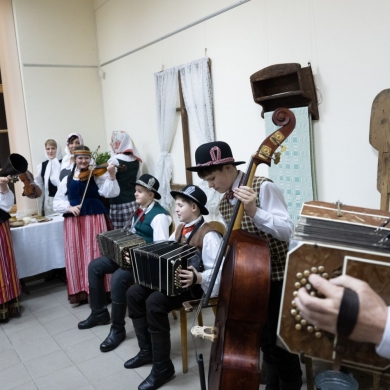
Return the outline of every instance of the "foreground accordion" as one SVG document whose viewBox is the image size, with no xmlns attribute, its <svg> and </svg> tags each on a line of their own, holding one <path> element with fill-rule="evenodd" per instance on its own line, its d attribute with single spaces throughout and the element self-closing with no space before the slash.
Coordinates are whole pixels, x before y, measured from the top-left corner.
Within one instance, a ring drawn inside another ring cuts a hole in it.
<svg viewBox="0 0 390 390">
<path fill-rule="evenodd" d="M 311 273 L 316 273 L 327 279 L 343 274 L 360 279 L 368 283 L 382 298 L 390 306 L 390 232 L 389 225 L 384 226 L 390 217 L 390 213 L 385 211 L 313 201 L 304 204 L 301 212 L 301 216 L 293 238 L 297 241 L 298 245 L 291 249 L 287 256 L 282 302 L 278 330 L 278 335 L 289 351 L 329 361 L 339 358 L 343 365 L 361 366 L 374 371 L 384 370 L 390 368 L 390 361 L 377 355 L 373 344 L 352 341 L 348 339 L 343 342 L 344 351 L 338 356 L 334 349 L 335 336 L 315 327 L 302 318 L 293 301 L 300 287 L 305 287 L 311 295 L 318 295 L 307 280 Z"/>
<path fill-rule="evenodd" d="M 138 247 L 133 250 L 132 263 L 135 283 L 163 293 L 169 296 L 174 296 L 188 290 L 181 287 L 180 279 L 177 273 L 182 269 L 187 269 L 191 264 L 195 269 L 200 270 L 200 259 L 199 252 L 195 247 L 185 244 L 173 241 L 160 241 Z"/>
<path fill-rule="evenodd" d="M 115 262 L 123 269 L 131 269 L 132 267 L 131 263 L 127 263 L 124 257 L 125 256 L 125 252 L 129 252 L 130 258 L 133 256 L 132 249 L 141 245 L 145 244 L 146 242 L 143 238 L 135 234 L 131 233 L 124 229 L 115 229 L 117 230 L 108 231 L 97 235 L 98 243 L 101 255 L 106 256 L 110 259 Z"/>
</svg>

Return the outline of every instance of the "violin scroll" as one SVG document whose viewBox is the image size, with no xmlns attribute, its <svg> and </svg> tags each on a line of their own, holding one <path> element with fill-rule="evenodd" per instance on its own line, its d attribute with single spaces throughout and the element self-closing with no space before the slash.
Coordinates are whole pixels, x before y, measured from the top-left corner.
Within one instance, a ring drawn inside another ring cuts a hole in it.
<svg viewBox="0 0 390 390">
<path fill-rule="evenodd" d="M 19 175 L 20 180 L 23 182 L 24 186 L 22 195 L 27 197 L 30 199 L 34 199 L 39 198 L 42 194 L 42 192 L 40 188 L 34 183 L 34 179 L 33 176 L 30 171 L 27 170 L 26 172 Z"/>
</svg>

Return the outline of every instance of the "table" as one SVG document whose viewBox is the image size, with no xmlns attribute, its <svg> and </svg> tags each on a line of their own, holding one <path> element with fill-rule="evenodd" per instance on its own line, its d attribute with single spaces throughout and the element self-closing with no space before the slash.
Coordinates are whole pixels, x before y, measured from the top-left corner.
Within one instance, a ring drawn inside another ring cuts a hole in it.
<svg viewBox="0 0 390 390">
<path fill-rule="evenodd" d="M 35 223 L 29 224 L 25 226 L 16 228 L 11 228 L 12 239 L 18 275 L 20 279 L 35 275 L 54 269 L 65 267 L 64 247 L 63 216 L 54 216 L 52 221 L 47 222 Z"/>
</svg>

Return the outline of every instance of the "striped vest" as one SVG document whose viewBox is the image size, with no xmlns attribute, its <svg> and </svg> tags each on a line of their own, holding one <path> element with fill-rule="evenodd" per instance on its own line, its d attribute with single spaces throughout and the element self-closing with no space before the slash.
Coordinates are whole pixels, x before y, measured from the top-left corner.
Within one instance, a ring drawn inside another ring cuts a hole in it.
<svg viewBox="0 0 390 390">
<path fill-rule="evenodd" d="M 288 242 L 282 241 L 269 234 L 265 233 L 256 227 L 252 221 L 252 220 L 245 212 L 241 224 L 241 229 L 250 233 L 263 237 L 267 240 L 271 254 L 271 277 L 272 281 L 279 281 L 283 279 L 285 267 L 287 250 L 288 250 Z M 219 205 L 219 210 L 228 226 L 233 213 L 234 205 L 231 205 L 224 194 Z M 259 177 L 255 176 L 253 182 L 252 187 L 257 194 L 259 194 L 261 185 L 264 181 L 271 181 L 264 177 Z M 256 202 L 257 207 L 260 207 L 259 198 L 257 195 Z"/>
</svg>

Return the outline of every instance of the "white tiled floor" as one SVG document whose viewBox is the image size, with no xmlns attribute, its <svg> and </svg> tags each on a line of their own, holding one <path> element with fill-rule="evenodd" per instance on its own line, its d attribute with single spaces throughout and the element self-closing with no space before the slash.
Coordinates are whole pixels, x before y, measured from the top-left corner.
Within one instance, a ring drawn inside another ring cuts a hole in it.
<svg viewBox="0 0 390 390">
<path fill-rule="evenodd" d="M 66 286 L 59 281 L 45 282 L 43 280 L 28 284 L 31 295 L 23 293 L 21 297 L 22 313 L 21 318 L 11 318 L 9 322 L 0 325 L 0 390 L 12 389 L 23 390 L 39 389 L 62 390 L 111 390 L 137 390 L 138 386 L 151 370 L 151 365 L 132 370 L 124 369 L 123 363 L 138 352 L 138 347 L 131 321 L 127 318 L 127 338 L 116 350 L 106 353 L 100 353 L 99 346 L 108 334 L 110 325 L 100 326 L 87 330 L 78 330 L 77 323 L 89 316 L 90 310 L 88 305 L 76 307 L 68 303 Z M 179 321 L 170 316 L 171 324 L 172 346 L 171 357 L 175 366 L 176 374 L 174 379 L 162 388 L 166 390 L 181 389 L 192 390 L 200 390 L 198 371 L 192 341 L 189 337 L 189 373 L 182 374 L 180 331 Z M 199 339 L 198 351 L 208 358 L 211 344 Z M 215 319 L 210 308 L 203 310 L 204 323 L 212 325 Z M 193 314 L 188 314 L 188 326 L 192 324 Z"/>
</svg>

